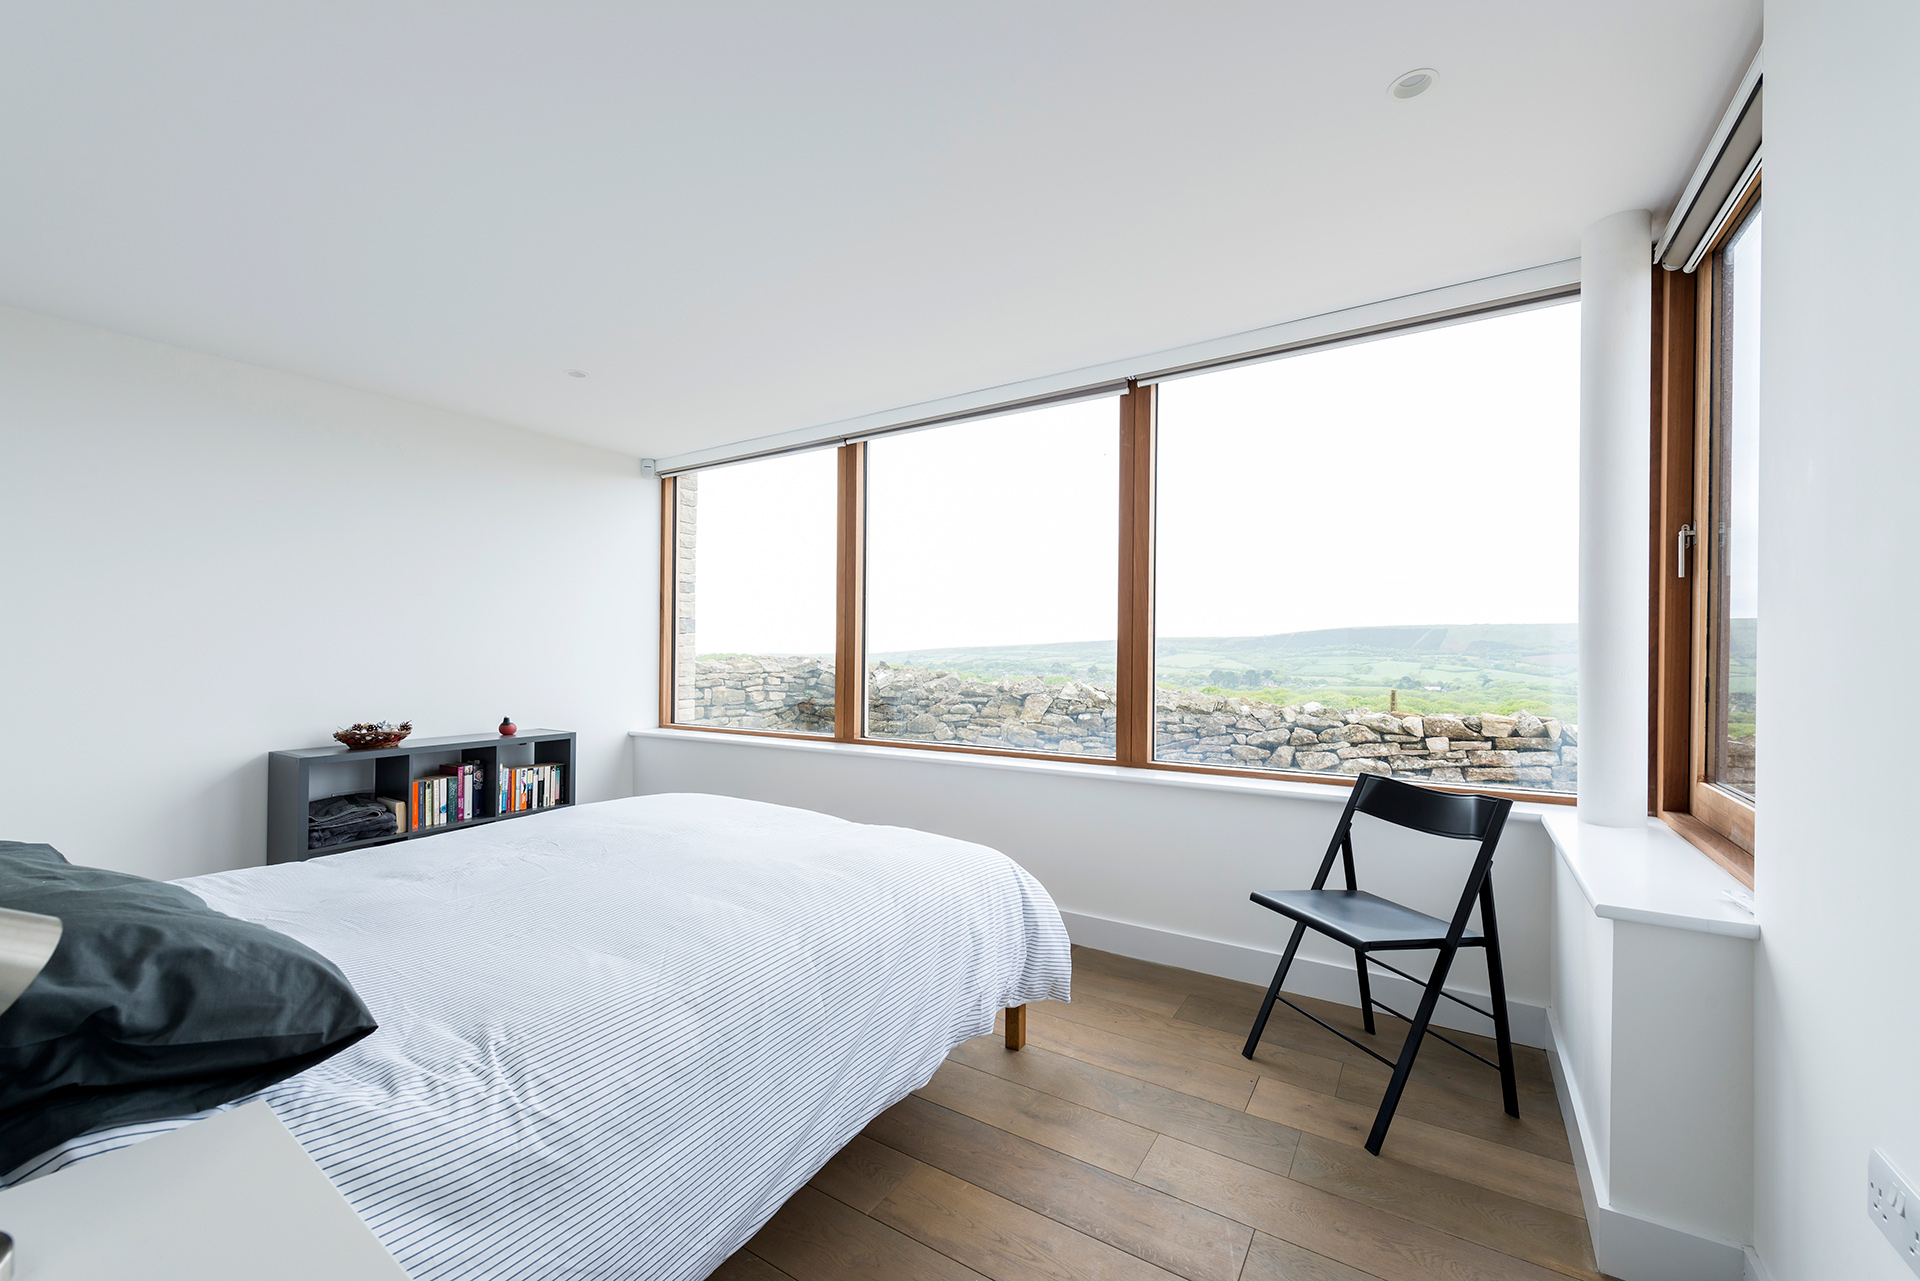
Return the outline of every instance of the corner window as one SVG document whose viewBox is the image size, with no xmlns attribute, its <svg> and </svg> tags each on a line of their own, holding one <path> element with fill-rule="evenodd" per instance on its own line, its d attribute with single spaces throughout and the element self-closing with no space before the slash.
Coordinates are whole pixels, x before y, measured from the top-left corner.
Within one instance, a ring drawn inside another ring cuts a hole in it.
<svg viewBox="0 0 1920 1281">
<path fill-rule="evenodd" d="M 1758 177 L 1730 202 L 1717 240 L 1703 249 L 1695 271 L 1654 272 L 1655 400 L 1653 411 L 1650 809 L 1710 857 L 1751 886 L 1757 794 L 1758 500 L 1760 346 L 1762 319 L 1762 215 Z"/>
</svg>

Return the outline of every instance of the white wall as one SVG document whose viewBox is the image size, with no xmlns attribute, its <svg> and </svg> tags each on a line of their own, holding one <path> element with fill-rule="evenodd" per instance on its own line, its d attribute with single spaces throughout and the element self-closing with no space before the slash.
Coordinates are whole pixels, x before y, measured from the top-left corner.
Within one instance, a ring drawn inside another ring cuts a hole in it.
<svg viewBox="0 0 1920 1281">
<path fill-rule="evenodd" d="M 1920 48 L 1920 8 L 1893 0 L 1770 0 L 1766 6 L 1765 323 L 1763 339 L 1759 713 L 1766 745 L 1759 758 L 1756 896 L 1764 926 L 1757 969 L 1756 1248 L 1775 1281 L 1911 1281 L 1911 1275 L 1866 1219 L 1865 1160 L 1878 1145 L 1912 1178 L 1920 1178 L 1920 1025 L 1915 1012 L 1920 956 L 1920 868 L 1912 773 L 1904 764 L 1827 759 L 1791 735 L 1795 708 L 1868 707 L 1902 715 L 1914 700 L 1908 660 L 1920 627 L 1915 481 L 1920 470 L 1920 266 L 1913 253 L 1920 174 L 1912 159 L 1920 112 L 1911 84 L 1912 59 Z"/>
<path fill-rule="evenodd" d="M 1061 907 L 1078 942 L 1265 984 L 1286 940 L 1286 921 L 1248 901 L 1251 890 L 1309 885 L 1348 793 L 1332 786 L 1183 778 L 1091 765 L 1004 764 L 906 749 L 784 744 L 780 741 L 670 730 L 635 736 L 635 793 L 712 792 L 813 808 L 858 821 L 916 827 L 999 848 L 1034 873 Z M 1494 871 L 1510 999 L 1517 1039 L 1543 1044 L 1552 848 L 1537 820 L 1515 816 L 1502 842 Z M 1356 858 L 1361 886 L 1440 916 L 1450 915 L 1464 884 L 1473 849 L 1463 843 L 1424 838 L 1362 818 L 1356 822 Z M 1300 955 L 1327 966 L 1297 965 L 1293 988 L 1358 1004 L 1350 952 L 1310 935 Z M 1451 987 L 1485 993 L 1484 961 L 1462 952 Z M 1451 1025 L 1487 1032 L 1486 1019 L 1445 1011 Z M 1381 981 L 1375 993 L 1408 1011 Z"/>
<path fill-rule="evenodd" d="M 329 742 L 332 730 L 357 720 L 411 718 L 420 736 L 485 731 L 509 713 L 522 725 L 578 729 L 581 796 L 589 800 L 627 794 L 630 770 L 625 732 L 642 721 L 653 694 L 657 489 L 630 458 L 496 424 L 23 312 L 0 309 L 0 507 L 8 541 L 0 572 L 0 838 L 51 842 L 73 860 L 167 878 L 257 863 L 264 857 L 267 751 Z"/>
</svg>

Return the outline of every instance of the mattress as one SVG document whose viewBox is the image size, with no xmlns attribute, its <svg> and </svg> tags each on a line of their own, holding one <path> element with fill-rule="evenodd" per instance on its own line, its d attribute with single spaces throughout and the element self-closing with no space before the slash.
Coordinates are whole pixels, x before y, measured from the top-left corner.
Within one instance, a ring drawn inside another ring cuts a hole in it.
<svg viewBox="0 0 1920 1281">
<path fill-rule="evenodd" d="M 1068 938 L 1047 892 L 1017 864 L 992 849 L 912 830 L 856 824 L 816 813 L 724 797 L 685 794 L 639 797 L 575 807 L 396 845 L 179 881 L 218 910 L 280 930 L 334 960 L 382 1024 L 370 1038 L 262 1096 L 415 1281 L 492 1278 L 705 1278 L 871 1118 L 928 1080 L 952 1045 L 989 1031 L 998 1008 L 1070 995 Z M 114 1146 L 104 1133 L 75 1142 L 76 1153 Z"/>
</svg>

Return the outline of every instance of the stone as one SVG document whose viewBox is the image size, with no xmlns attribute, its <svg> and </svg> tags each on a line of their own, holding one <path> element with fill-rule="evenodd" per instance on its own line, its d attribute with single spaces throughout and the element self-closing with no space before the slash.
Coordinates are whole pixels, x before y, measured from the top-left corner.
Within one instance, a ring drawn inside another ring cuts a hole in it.
<svg viewBox="0 0 1920 1281">
<path fill-rule="evenodd" d="M 1296 762 L 1301 769 L 1316 771 L 1332 770 L 1340 764 L 1338 756 L 1331 752 L 1321 751 L 1301 752 L 1296 758 Z"/>
<path fill-rule="evenodd" d="M 1397 745 L 1381 743 L 1347 745 L 1338 749 L 1336 754 L 1340 759 L 1347 760 L 1365 758 L 1378 758 L 1396 755 L 1399 750 Z"/>
<path fill-rule="evenodd" d="M 1561 738 L 1563 743 L 1577 745 L 1579 740 L 1577 726 L 1563 724 L 1561 730 Z"/>
<path fill-rule="evenodd" d="M 1440 737 L 1452 739 L 1470 739 L 1479 737 L 1476 733 L 1470 730 L 1460 717 L 1448 715 L 1428 715 L 1423 718 L 1424 723 L 1425 737 Z"/>
<path fill-rule="evenodd" d="M 1551 741 L 1543 737 L 1516 737 L 1500 737 L 1491 740 L 1493 749 L 1498 750 L 1536 751 L 1545 750 Z"/>
<path fill-rule="evenodd" d="M 1440 754 L 1448 752 L 1451 739 L 1444 737 L 1430 737 L 1424 739 L 1427 750 L 1432 753 Z"/>
<path fill-rule="evenodd" d="M 1229 749 L 1228 753 L 1233 759 L 1248 762 L 1264 761 L 1269 757 L 1270 751 L 1250 746 L 1236 745 Z"/>
<path fill-rule="evenodd" d="M 1391 775 L 1392 769 L 1387 761 L 1376 759 L 1353 759 L 1342 762 L 1338 772 L 1353 775 L 1368 774 Z"/>
<path fill-rule="evenodd" d="M 1282 730 L 1247 735 L 1246 744 L 1251 747 L 1257 747 L 1265 749 L 1269 752 L 1276 747 L 1289 743 L 1289 734 Z"/>
<path fill-rule="evenodd" d="M 1499 782 L 1518 782 L 1518 770 L 1511 768 L 1485 767 L 1483 768 L 1467 768 L 1466 773 L 1466 781 L 1472 783 Z"/>
<path fill-rule="evenodd" d="M 1376 743 L 1381 741 L 1381 734 L 1369 725 L 1356 723 L 1348 725 L 1344 730 L 1339 731 L 1342 739 L 1349 743 Z"/>
<path fill-rule="evenodd" d="M 1479 718 L 1479 737 L 1491 739 L 1496 737 L 1513 736 L 1513 728 L 1516 723 L 1515 718 L 1502 715 L 1482 714 Z"/>
<path fill-rule="evenodd" d="M 1522 767 L 1515 770 L 1516 781 L 1524 783 L 1544 784 L 1552 782 L 1553 770 L 1537 767 Z"/>
<path fill-rule="evenodd" d="M 1547 738 L 1558 741 L 1563 735 L 1563 726 L 1557 719 L 1547 718 L 1544 722 Z"/>
<path fill-rule="evenodd" d="M 1305 746 L 1314 744 L 1319 741 L 1315 732 L 1306 728 L 1295 728 L 1290 735 L 1289 742 L 1295 746 Z"/>
<path fill-rule="evenodd" d="M 1403 733 L 1402 722 L 1392 714 L 1364 712 L 1357 715 L 1349 713 L 1350 723 L 1366 727 L 1379 735 Z"/>
<path fill-rule="evenodd" d="M 1329 744 L 1345 742 L 1345 726 L 1333 726 L 1319 731 L 1317 738 L 1319 742 Z"/>
<path fill-rule="evenodd" d="M 1522 738 L 1541 738 L 1547 736 L 1546 723 L 1528 711 L 1521 711 L 1516 717 L 1512 736 Z"/>
<path fill-rule="evenodd" d="M 1579 747 L 1571 745 L 1561 747 L 1559 753 L 1562 766 L 1578 766 Z"/>
<path fill-rule="evenodd" d="M 1040 719 L 1046 712 L 1053 702 L 1051 695 L 1045 692 L 1034 692 L 1025 696 L 1019 716 L 1022 721 L 1034 721 Z"/>
<path fill-rule="evenodd" d="M 1511 753 L 1515 764 L 1521 766 L 1545 766 L 1549 768 L 1557 767 L 1561 763 L 1559 753 L 1554 751 L 1523 750 Z M 1542 740 L 1530 740 L 1536 742 Z"/>
<path fill-rule="evenodd" d="M 1516 754 L 1511 752 L 1494 750 L 1478 750 L 1468 752 L 1468 764 L 1477 767 L 1507 767 L 1517 763 L 1514 758 Z"/>
<path fill-rule="evenodd" d="M 1420 716 L 1402 717 L 1405 733 L 1416 738 L 1425 737 L 1428 733 L 1424 726 L 1424 718 Z"/>
<path fill-rule="evenodd" d="M 1437 783 L 1449 782 L 1456 783 L 1465 781 L 1461 769 L 1453 766 L 1436 766 L 1429 775 L 1430 781 Z"/>
<path fill-rule="evenodd" d="M 1436 767 L 1435 763 L 1427 758 L 1401 755 L 1392 758 L 1391 763 L 1393 771 L 1397 773 L 1427 771 L 1442 767 Z"/>
<path fill-rule="evenodd" d="M 1295 753 L 1294 747 L 1289 746 L 1280 746 L 1275 749 L 1269 757 L 1266 763 L 1269 768 L 1288 768 L 1293 764 Z"/>
<path fill-rule="evenodd" d="M 1493 744 L 1486 740 L 1470 740 L 1463 741 L 1453 741 L 1449 749 L 1454 752 L 1469 751 L 1484 751 L 1493 749 Z"/>
<path fill-rule="evenodd" d="M 1418 736 L 1402 734 L 1388 734 L 1383 736 L 1386 741 L 1407 744 L 1419 743 L 1421 740 Z"/>
</svg>

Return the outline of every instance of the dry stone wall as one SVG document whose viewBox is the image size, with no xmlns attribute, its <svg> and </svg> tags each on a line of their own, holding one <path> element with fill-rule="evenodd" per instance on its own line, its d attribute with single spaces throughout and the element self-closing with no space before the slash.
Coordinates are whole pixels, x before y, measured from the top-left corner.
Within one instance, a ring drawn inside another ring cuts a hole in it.
<svg viewBox="0 0 1920 1281">
<path fill-rule="evenodd" d="M 1333 709 L 1312 701 L 1287 705 L 1161 689 L 1155 699 L 1156 744 L 1160 760 L 1241 768 L 1352 775 L 1372 773 L 1443 782 L 1569 792 L 1577 790 L 1578 728 L 1523 711 L 1515 715 L 1403 715 L 1362 708 Z M 987 681 L 924 669 L 891 667 L 876 663 L 869 685 L 869 732 L 872 737 L 1108 757 L 1115 751 L 1115 702 L 1112 688 L 1085 682 L 1050 684 L 1034 679 Z M 812 658 L 699 659 L 679 691 L 682 723 L 828 734 L 833 730 L 834 674 L 832 661 Z"/>
</svg>

